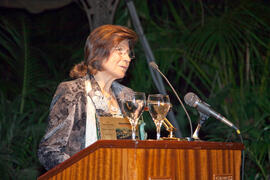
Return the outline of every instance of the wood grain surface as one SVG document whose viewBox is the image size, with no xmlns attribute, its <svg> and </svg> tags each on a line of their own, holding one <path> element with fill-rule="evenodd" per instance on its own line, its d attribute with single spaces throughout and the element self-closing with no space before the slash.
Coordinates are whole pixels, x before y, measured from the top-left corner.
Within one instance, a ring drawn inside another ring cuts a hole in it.
<svg viewBox="0 0 270 180">
<path fill-rule="evenodd" d="M 241 155 L 241 151 L 245 147 L 239 143 L 202 142 L 174 141 L 142 141 L 120 140 L 100 140 L 87 148 L 76 154 L 61 164 L 57 166 L 38 178 L 38 180 L 48 179 L 57 180 L 142 180 L 206 180 L 210 179 L 219 180 L 233 179 L 240 180 Z"/>
</svg>

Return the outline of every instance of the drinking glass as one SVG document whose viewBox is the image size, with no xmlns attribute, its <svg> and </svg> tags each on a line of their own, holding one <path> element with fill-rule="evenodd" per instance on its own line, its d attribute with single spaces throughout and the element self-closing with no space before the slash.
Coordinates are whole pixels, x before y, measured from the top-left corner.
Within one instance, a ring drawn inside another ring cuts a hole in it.
<svg viewBox="0 0 270 180">
<path fill-rule="evenodd" d="M 142 114 L 144 110 L 144 108 L 146 104 L 146 98 L 145 93 L 141 92 L 136 92 L 129 94 L 125 95 L 125 99 L 121 101 L 122 105 L 122 111 L 124 115 L 125 116 L 127 117 L 131 125 L 132 129 L 132 140 L 136 140 L 136 127 L 138 123 L 138 120 Z"/>
<path fill-rule="evenodd" d="M 150 94 L 147 101 L 149 109 L 149 112 L 156 126 L 157 136 L 157 140 L 160 140 L 160 130 L 163 122 L 171 106 L 170 100 L 168 95 L 156 94 Z"/>
</svg>

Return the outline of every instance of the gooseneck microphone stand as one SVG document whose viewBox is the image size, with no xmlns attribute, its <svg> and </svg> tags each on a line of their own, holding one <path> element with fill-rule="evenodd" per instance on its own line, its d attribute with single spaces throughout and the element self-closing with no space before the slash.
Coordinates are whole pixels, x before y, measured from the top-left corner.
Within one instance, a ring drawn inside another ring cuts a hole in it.
<svg viewBox="0 0 270 180">
<path fill-rule="evenodd" d="M 132 0 L 126 0 L 126 3 L 132 20 L 134 28 L 138 35 L 142 46 L 145 53 L 148 64 L 153 61 L 155 62 L 155 58 L 153 54 L 150 46 L 145 36 L 139 19 L 137 14 L 136 9 Z M 154 82 L 158 90 L 161 94 L 167 94 L 161 77 L 158 73 L 149 67 L 150 72 Z M 177 137 L 182 137 L 179 127 L 174 114 L 171 110 L 168 114 L 168 116 L 171 122 L 176 129 L 176 131 L 175 133 Z"/>
</svg>

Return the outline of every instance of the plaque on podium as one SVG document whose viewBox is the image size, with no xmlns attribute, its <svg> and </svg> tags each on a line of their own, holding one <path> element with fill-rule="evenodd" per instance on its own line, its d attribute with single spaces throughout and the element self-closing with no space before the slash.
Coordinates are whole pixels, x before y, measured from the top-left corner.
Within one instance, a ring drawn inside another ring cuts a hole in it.
<svg viewBox="0 0 270 180">
<path fill-rule="evenodd" d="M 132 133 L 131 126 L 128 119 L 127 118 L 115 117 L 99 117 L 100 127 L 101 140 L 108 140 L 127 139 L 131 139 L 131 138 Z M 137 138 L 137 140 L 139 136 L 138 129 L 138 125 L 136 133 Z"/>
</svg>

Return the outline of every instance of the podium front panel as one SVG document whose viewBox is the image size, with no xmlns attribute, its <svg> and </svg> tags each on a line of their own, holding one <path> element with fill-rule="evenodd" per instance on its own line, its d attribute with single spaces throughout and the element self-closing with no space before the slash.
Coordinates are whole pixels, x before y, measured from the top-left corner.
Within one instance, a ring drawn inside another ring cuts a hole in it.
<svg viewBox="0 0 270 180">
<path fill-rule="evenodd" d="M 239 143 L 196 142 L 162 141 L 138 141 L 122 140 L 110 141 L 103 140 L 98 142 L 78 153 L 63 163 L 39 177 L 39 180 L 44 179 L 60 180 L 64 179 L 89 180 L 134 180 L 138 179 L 157 180 L 184 180 L 188 179 L 195 180 L 210 180 L 208 179 L 236 180 L 240 179 L 241 156 L 241 152 L 243 145 Z"/>
</svg>

